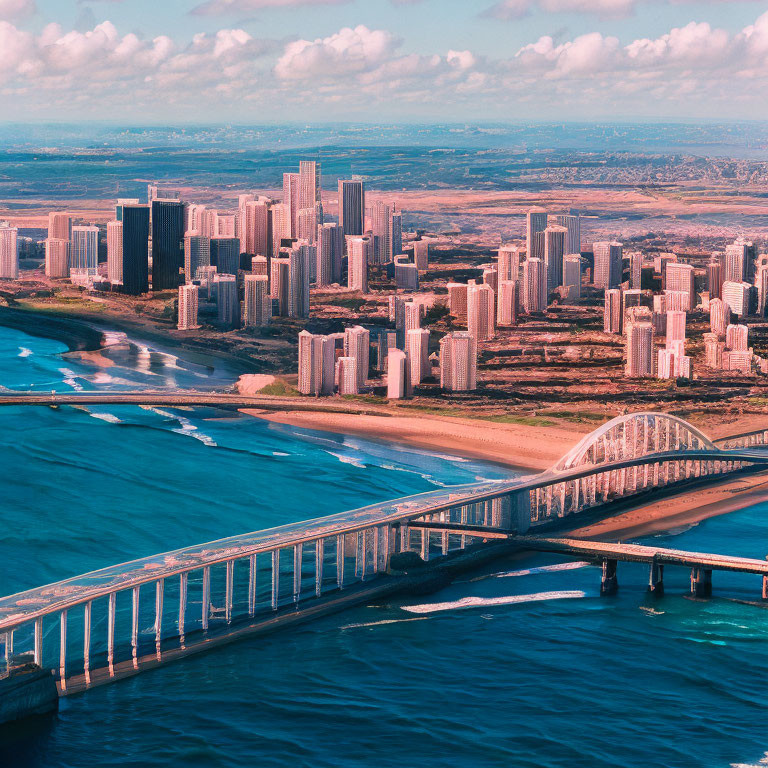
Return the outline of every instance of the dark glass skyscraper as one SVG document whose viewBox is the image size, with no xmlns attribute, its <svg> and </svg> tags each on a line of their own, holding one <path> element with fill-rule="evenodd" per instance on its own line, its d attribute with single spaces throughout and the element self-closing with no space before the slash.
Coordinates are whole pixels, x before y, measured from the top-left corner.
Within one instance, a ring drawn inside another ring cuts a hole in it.
<svg viewBox="0 0 768 768">
<path fill-rule="evenodd" d="M 152 201 L 152 286 L 155 291 L 177 288 L 182 281 L 180 273 L 184 266 L 184 205 L 180 200 L 156 199 Z"/>
<path fill-rule="evenodd" d="M 148 292 L 149 287 L 148 272 L 149 207 L 145 205 L 123 205 L 123 289 L 126 294 L 137 295 Z"/>
<path fill-rule="evenodd" d="M 210 264 L 216 266 L 219 274 L 230 274 L 237 275 L 240 264 L 240 242 L 239 238 L 215 237 L 210 239 Z"/>
</svg>

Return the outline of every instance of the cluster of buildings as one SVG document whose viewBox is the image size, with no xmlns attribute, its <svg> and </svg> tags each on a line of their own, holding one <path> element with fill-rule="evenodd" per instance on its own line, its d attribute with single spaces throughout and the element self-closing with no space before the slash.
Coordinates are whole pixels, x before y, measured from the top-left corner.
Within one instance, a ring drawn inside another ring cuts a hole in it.
<svg viewBox="0 0 768 768">
<path fill-rule="evenodd" d="M 686 353 L 686 324 L 690 313 L 709 313 L 711 332 L 704 335 L 704 364 L 711 368 L 748 374 L 755 369 L 765 373 L 766 365 L 747 345 L 748 326 L 742 322 L 749 316 L 765 317 L 768 306 L 768 257 L 759 256 L 753 242 L 738 239 L 722 252 L 714 253 L 705 269 L 698 272 L 691 264 L 680 262 L 675 254 L 662 253 L 647 261 L 640 252 L 629 254 L 629 277 L 626 282 L 607 284 L 604 295 L 604 332 L 625 335 L 625 373 L 627 377 L 693 378 L 692 358 Z M 664 336 L 664 347 L 657 348 L 656 341 Z M 658 286 L 660 290 L 644 288 L 645 284 Z M 595 260 L 596 264 L 599 244 L 595 244 Z"/>
</svg>

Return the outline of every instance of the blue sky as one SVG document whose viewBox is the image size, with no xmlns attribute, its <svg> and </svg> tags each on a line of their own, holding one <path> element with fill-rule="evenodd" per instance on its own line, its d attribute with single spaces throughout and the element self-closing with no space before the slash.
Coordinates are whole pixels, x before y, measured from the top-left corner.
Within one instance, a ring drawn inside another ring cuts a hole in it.
<svg viewBox="0 0 768 768">
<path fill-rule="evenodd" d="M 5 119 L 97 117 L 154 121 L 344 120 L 445 120 L 686 118 L 768 118 L 766 99 L 757 97 L 768 84 L 768 13 L 762 0 L 394 0 L 49 0 L 0 0 L 0 94 L 13 108 Z"/>
</svg>

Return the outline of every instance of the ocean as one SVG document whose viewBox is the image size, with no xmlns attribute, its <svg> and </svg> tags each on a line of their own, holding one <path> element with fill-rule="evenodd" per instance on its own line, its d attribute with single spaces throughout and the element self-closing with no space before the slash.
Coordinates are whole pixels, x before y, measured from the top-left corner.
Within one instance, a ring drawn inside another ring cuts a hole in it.
<svg viewBox="0 0 768 768">
<path fill-rule="evenodd" d="M 688 572 L 667 568 L 665 598 L 648 596 L 644 567 L 620 564 L 618 595 L 600 598 L 598 569 L 545 553 L 500 559 L 432 595 L 390 598 L 264 638 L 247 639 L 62 701 L 58 715 L 0 730 L 0 766 L 11 768 L 104 768 L 132 766 L 443 766 L 609 767 L 767 765 L 764 680 L 768 679 L 768 612 L 744 601 L 759 600 L 759 577 L 715 573 L 713 600 L 698 603 L 687 598 Z M 0 462 L 3 484 L 0 584 L 5 595 L 136 557 L 471 480 L 509 478 L 511 471 L 492 465 L 345 436 L 286 427 L 214 410 L 122 407 L 24 408 L 0 408 Z M 0 386 L 16 390 L 218 386 L 228 378 L 226 368 L 210 369 L 113 334 L 102 367 L 67 356 L 61 343 L 0 328 Z M 768 553 L 768 507 L 762 504 L 652 539 L 675 547 L 763 557 Z"/>
</svg>

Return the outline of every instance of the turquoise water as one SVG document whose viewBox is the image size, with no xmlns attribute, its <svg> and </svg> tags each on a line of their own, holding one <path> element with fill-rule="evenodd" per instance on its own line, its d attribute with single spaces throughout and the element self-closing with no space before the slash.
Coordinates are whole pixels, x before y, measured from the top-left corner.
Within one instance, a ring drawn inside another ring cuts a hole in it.
<svg viewBox="0 0 768 768">
<path fill-rule="evenodd" d="M 0 732 L 0 766 L 95 768 L 103 766 L 600 766 L 703 766 L 758 765 L 768 749 L 765 686 L 768 675 L 768 612 L 739 602 L 759 597 L 758 577 L 715 574 L 715 600 L 696 603 L 686 598 L 688 573 L 667 568 L 665 598 L 653 599 L 645 593 L 646 571 L 638 566 L 619 566 L 620 592 L 615 598 L 599 598 L 599 572 L 547 555 L 531 555 L 498 562 L 432 595 L 400 598 L 351 610 L 286 633 L 245 641 L 64 700 L 58 716 Z M 503 469 L 340 436 L 310 433 L 209 410 L 106 408 L 0 409 L 0 461 L 3 483 L 0 583 L 5 594 L 120 561 L 299 518 L 307 518 L 452 483 L 507 476 Z M 205 385 L 212 373 L 170 358 L 115 353 L 116 366 L 99 368 L 61 357 L 62 345 L 0 328 L 0 384 L 15 389 L 58 389 L 148 385 Z M 764 557 L 768 552 L 766 505 L 759 505 L 659 539 L 679 547 Z M 451 604 L 468 595 L 488 598 L 485 606 L 463 611 Z M 406 609 L 440 602 L 444 610 L 416 614 Z"/>
</svg>

